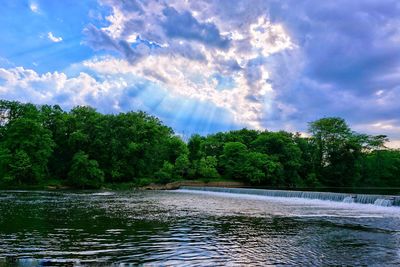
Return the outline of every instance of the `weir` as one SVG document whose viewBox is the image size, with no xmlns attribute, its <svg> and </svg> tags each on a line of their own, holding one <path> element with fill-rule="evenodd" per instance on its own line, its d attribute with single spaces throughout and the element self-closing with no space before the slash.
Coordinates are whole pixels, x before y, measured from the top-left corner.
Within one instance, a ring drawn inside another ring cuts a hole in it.
<svg viewBox="0 0 400 267">
<path fill-rule="evenodd" d="M 238 188 L 212 187 L 183 186 L 179 189 L 192 190 L 213 192 L 243 194 L 256 195 L 274 197 L 297 198 L 313 199 L 334 201 L 339 202 L 350 203 L 371 204 L 381 206 L 400 206 L 400 196 L 377 195 L 367 194 L 355 194 L 343 193 L 323 192 L 301 191 L 278 190 L 260 189 Z"/>
</svg>

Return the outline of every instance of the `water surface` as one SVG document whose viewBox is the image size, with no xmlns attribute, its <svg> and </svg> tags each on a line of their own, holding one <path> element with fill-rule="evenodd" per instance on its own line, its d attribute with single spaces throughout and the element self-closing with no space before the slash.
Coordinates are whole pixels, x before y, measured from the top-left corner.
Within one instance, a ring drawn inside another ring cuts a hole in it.
<svg viewBox="0 0 400 267">
<path fill-rule="evenodd" d="M 288 265 L 400 265 L 400 208 L 302 199 L 283 198 L 178 190 L 174 191 L 97 192 L 0 191 L 0 266 L 13 264 L 26 266 L 47 265 L 122 265 L 126 263 L 158 265 L 198 265 L 205 266 L 228 265 L 244 265 L 263 266 L 267 264 Z"/>
</svg>

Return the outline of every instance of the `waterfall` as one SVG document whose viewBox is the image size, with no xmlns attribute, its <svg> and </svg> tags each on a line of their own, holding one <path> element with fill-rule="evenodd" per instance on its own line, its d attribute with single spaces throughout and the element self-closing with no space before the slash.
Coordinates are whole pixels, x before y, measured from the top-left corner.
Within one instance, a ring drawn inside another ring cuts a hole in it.
<svg viewBox="0 0 400 267">
<path fill-rule="evenodd" d="M 386 199 L 378 198 L 380 199 L 376 199 L 374 203 L 374 205 L 382 206 L 389 207 L 387 206 L 392 206 L 393 202 L 391 199 Z"/>
<path fill-rule="evenodd" d="M 345 197 L 343 201 L 345 203 L 354 203 L 354 197 L 352 196 L 347 196 L 349 197 Z"/>
<path fill-rule="evenodd" d="M 181 186 L 180 189 L 202 191 L 243 194 L 258 195 L 273 197 L 299 198 L 314 199 L 334 201 L 338 202 L 351 203 L 370 204 L 382 206 L 400 206 L 400 196 L 368 195 L 370 194 L 353 194 L 343 193 L 323 192 L 300 191 L 278 190 L 260 189 L 238 188 L 210 187 Z"/>
</svg>

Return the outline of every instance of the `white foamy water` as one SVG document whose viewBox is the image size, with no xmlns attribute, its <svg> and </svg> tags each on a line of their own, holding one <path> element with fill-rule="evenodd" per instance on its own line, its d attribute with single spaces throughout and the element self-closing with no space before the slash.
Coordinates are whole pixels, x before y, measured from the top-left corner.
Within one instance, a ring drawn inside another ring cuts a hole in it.
<svg viewBox="0 0 400 267">
<path fill-rule="evenodd" d="M 92 195 L 97 196 L 110 196 L 116 194 L 113 192 L 100 192 L 98 193 L 92 193 Z"/>
<path fill-rule="evenodd" d="M 343 216 L 350 217 L 378 217 L 387 216 L 400 218 L 400 207 L 396 207 L 380 203 L 386 200 L 378 200 L 379 203 L 371 204 L 364 204 L 351 202 L 348 198 L 341 202 L 326 200 L 304 198 L 292 197 L 275 197 L 259 195 L 220 192 L 190 189 L 181 189 L 173 191 L 183 193 L 195 194 L 231 198 L 238 198 L 276 203 L 286 206 L 298 207 L 303 212 L 302 208 L 306 207 L 313 208 L 313 209 L 309 211 L 314 211 L 318 214 L 297 214 L 294 209 L 292 216 L 309 217 L 313 216 L 317 217 L 328 216 L 334 216 L 339 217 Z M 321 210 L 315 210 L 315 208 L 325 209 L 328 212 L 321 215 Z"/>
</svg>

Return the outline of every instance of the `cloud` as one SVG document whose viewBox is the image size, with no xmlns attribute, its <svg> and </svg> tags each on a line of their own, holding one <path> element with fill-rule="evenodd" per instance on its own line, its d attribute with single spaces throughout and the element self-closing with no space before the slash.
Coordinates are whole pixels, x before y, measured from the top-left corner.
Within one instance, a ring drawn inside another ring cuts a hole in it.
<svg viewBox="0 0 400 267">
<path fill-rule="evenodd" d="M 360 130 L 368 131 L 367 125 L 380 121 L 393 120 L 400 112 L 396 102 L 400 101 L 398 91 L 400 63 L 399 41 L 400 37 L 400 6 L 393 0 L 385 2 L 374 0 L 349 2 L 340 0 L 336 3 L 307 1 L 253 1 L 251 6 L 243 0 L 236 1 L 234 6 L 229 0 L 211 1 L 125 1 L 104 0 L 104 4 L 111 7 L 112 12 L 107 18 L 108 26 L 101 28 L 86 28 L 95 31 L 101 31 L 107 37 L 96 36 L 87 43 L 94 48 L 117 52 L 122 58 L 89 63 L 96 69 L 126 60 L 129 64 L 125 66 L 130 72 L 157 83 L 173 94 L 198 99 L 204 99 L 232 112 L 235 122 L 257 128 L 282 129 L 293 131 L 306 131 L 308 122 L 324 116 L 342 116 L 354 126 L 365 125 Z M 223 87 L 217 77 L 223 77 L 230 82 L 229 88 Z M 141 53 L 138 44 L 149 48 Z M 125 49 L 120 46 L 121 41 L 126 42 Z"/>
<path fill-rule="evenodd" d="M 146 45 L 138 43 L 135 47 L 132 47 L 130 43 L 125 40 L 119 39 L 113 39 L 105 30 L 99 29 L 92 25 L 88 25 L 84 30 L 84 33 L 86 37 L 85 43 L 97 50 L 105 50 L 117 52 L 123 56 L 126 60 L 133 64 L 148 53 L 149 49 Z"/>
<path fill-rule="evenodd" d="M 99 75 L 136 75 L 154 83 L 168 90 L 169 94 L 173 96 L 180 96 L 194 100 L 207 101 L 212 103 L 216 106 L 227 110 L 231 113 L 237 124 L 249 124 L 254 123 L 253 127 L 258 127 L 257 122 L 257 110 L 262 108 L 259 103 L 248 101 L 246 98 L 248 91 L 241 88 L 247 89 L 246 80 L 242 73 L 236 73 L 233 77 L 233 83 L 239 85 L 234 88 L 220 90 L 216 90 L 218 83 L 214 78 L 215 74 L 214 70 L 201 62 L 194 62 L 189 59 L 181 57 L 172 57 L 164 55 L 151 55 L 134 65 L 130 64 L 126 61 L 122 59 L 117 59 L 110 57 L 86 61 L 82 64 Z M 188 64 L 192 67 L 187 68 Z"/>
<path fill-rule="evenodd" d="M 30 10 L 35 13 L 39 13 L 39 7 L 37 3 L 35 2 L 31 2 L 29 5 Z"/>
<path fill-rule="evenodd" d="M 85 104 L 85 99 L 90 95 L 95 96 L 102 92 L 107 91 L 111 85 L 110 83 L 99 83 L 92 77 L 84 72 L 75 77 L 69 78 L 66 74 L 57 72 L 47 73 L 41 75 L 30 69 L 26 69 L 22 67 L 17 67 L 8 69 L 0 68 L 0 77 L 3 81 L 3 83 L 0 87 L 0 94 L 1 98 L 29 102 L 34 102 L 39 104 L 56 103 L 62 98 L 66 100 L 60 102 L 70 108 L 74 105 Z"/>
<path fill-rule="evenodd" d="M 398 25 L 400 25 L 400 7 L 396 1 L 370 1 L 340 1 L 333 3 L 323 2 L 316 4 L 311 1 L 291 3 L 285 1 L 271 6 L 271 21 L 278 21 L 285 26 L 297 48 L 284 54 L 277 54 L 268 59 L 267 66 L 276 95 L 273 116 L 263 117 L 268 125 L 279 124 L 283 121 L 291 124 L 294 129 L 305 129 L 304 125 L 308 122 L 323 116 L 342 116 L 354 126 L 363 125 L 358 131 L 368 132 L 368 125 L 380 121 L 393 120 L 399 117 L 400 109 L 396 103 L 400 101 L 399 87 L 400 53 L 400 31 Z M 395 138 L 399 137 L 394 133 L 388 133 Z M 388 132 L 383 128 L 381 133 Z M 281 109 L 282 105 L 289 109 Z"/>
<path fill-rule="evenodd" d="M 48 32 L 47 36 L 49 40 L 51 40 L 53 42 L 57 43 L 62 41 L 63 40 L 62 37 L 58 37 L 54 36 L 52 32 Z"/>
<path fill-rule="evenodd" d="M 192 14 L 188 11 L 179 12 L 175 9 L 171 7 L 167 7 L 162 11 L 165 18 L 162 23 L 166 36 L 171 38 L 175 38 L 187 40 L 194 40 L 202 43 L 208 46 L 215 46 L 224 49 L 229 46 L 229 39 L 222 37 L 218 29 L 214 23 L 208 22 L 202 23 L 195 19 Z"/>
<path fill-rule="evenodd" d="M 386 144 L 385 145 L 390 148 L 397 149 L 399 149 L 400 147 L 400 139 L 396 140 L 392 140 Z"/>
<path fill-rule="evenodd" d="M 32 102 L 36 104 L 60 104 L 65 110 L 77 105 L 90 105 L 105 113 L 115 113 L 142 110 L 156 116 L 182 134 L 187 135 L 197 132 L 204 134 L 241 127 L 242 126 L 234 123 L 230 113 L 223 108 L 216 106 L 213 102 L 206 100 L 190 99 L 177 95 L 171 95 L 166 89 L 159 87 L 156 83 L 131 75 L 131 69 L 127 69 L 127 72 L 122 72 L 120 68 L 113 72 L 103 72 L 93 73 L 94 69 L 88 64 L 75 66 L 78 70 L 77 74 L 69 76 L 64 73 L 56 72 L 51 72 L 40 74 L 33 70 L 20 67 L 6 69 L 0 67 L 0 99 L 16 100 L 24 102 Z M 125 62 L 120 67 L 125 68 L 130 65 Z"/>
<path fill-rule="evenodd" d="M 167 117 L 176 112 L 166 107 L 166 102 L 174 108 L 173 98 L 190 104 L 180 105 L 182 109 L 195 110 L 193 103 L 207 103 L 218 111 L 213 116 L 218 116 L 222 110 L 228 114 L 232 124 L 275 130 L 306 131 L 308 122 L 326 116 L 340 116 L 346 119 L 355 130 L 362 132 L 388 134 L 393 140 L 400 140 L 398 132 L 400 112 L 400 6 L 397 0 L 356 0 L 352 1 L 338 0 L 334 2 L 326 1 L 252 0 L 251 5 L 245 0 L 237 0 L 233 5 L 231 0 L 198 0 L 194 1 L 166 0 L 135 1 L 101 0 L 101 15 L 84 28 L 83 42 L 100 55 L 77 64 L 80 70 L 94 80 L 93 87 L 105 82 L 114 84 L 111 88 L 120 88 L 113 83 L 125 82 L 127 92 L 122 95 L 129 100 L 117 102 L 121 108 L 145 102 L 148 108 L 161 103 L 163 116 Z M 141 93 L 156 87 L 160 95 Z M 66 94 L 64 89 L 59 99 L 73 98 L 73 94 Z M 137 80 L 150 85 L 135 89 Z M 69 81 L 80 76 L 79 72 L 65 78 Z M 391 125 L 393 130 L 381 125 Z M 170 100 L 161 100 L 161 95 Z M 191 112 L 180 111 L 185 115 Z M 123 89 L 111 89 L 119 92 Z M 90 96 L 91 101 L 97 97 Z M 107 97 L 115 97 L 110 93 Z"/>
<path fill-rule="evenodd" d="M 105 18 L 109 23 L 106 27 L 98 28 L 89 24 L 84 31 L 86 37 L 85 42 L 95 50 L 103 50 L 117 53 L 121 58 L 108 58 L 104 60 L 87 61 L 84 64 L 104 74 L 109 72 L 132 73 L 162 86 L 173 95 L 183 96 L 193 99 L 210 101 L 218 107 L 228 110 L 233 116 L 235 123 L 261 129 L 262 116 L 268 108 L 264 103 L 265 99 L 273 100 L 274 93 L 268 81 L 268 70 L 263 66 L 264 58 L 287 49 L 293 49 L 294 45 L 282 26 L 271 22 L 265 14 L 260 13 L 258 17 L 241 21 L 248 26 L 238 28 L 236 22 L 220 20 L 212 14 L 206 18 L 201 18 L 199 9 L 210 8 L 209 3 L 200 1 L 195 6 L 195 1 L 187 5 L 180 1 L 162 2 L 153 1 L 143 2 L 132 1 L 126 2 L 107 0 L 102 3 L 111 7 L 112 13 Z M 215 77 L 223 77 L 230 82 L 229 88 L 223 86 Z"/>
</svg>

